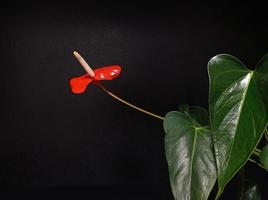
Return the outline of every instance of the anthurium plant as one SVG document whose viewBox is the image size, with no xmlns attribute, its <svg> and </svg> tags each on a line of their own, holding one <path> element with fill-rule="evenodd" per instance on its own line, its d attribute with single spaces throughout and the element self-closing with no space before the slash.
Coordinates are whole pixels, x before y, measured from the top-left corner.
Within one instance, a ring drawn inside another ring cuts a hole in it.
<svg viewBox="0 0 268 200">
<path fill-rule="evenodd" d="M 128 106 L 162 121 L 165 133 L 164 140 L 166 158 L 169 170 L 169 175 L 170 183 L 173 194 L 175 200 L 205 200 L 209 198 L 219 199 L 229 182 L 237 173 L 241 173 L 243 167 L 248 161 L 256 164 L 262 170 L 268 171 L 268 132 L 267 128 L 268 118 L 268 53 L 257 64 L 255 70 L 249 70 L 239 59 L 227 54 L 221 54 L 214 57 L 208 62 L 209 88 L 209 111 L 199 106 L 179 105 L 177 109 L 168 113 L 163 117 L 141 108 L 134 105 L 112 93 L 103 85 L 102 81 L 115 79 L 121 73 L 121 67 L 117 65 L 102 67 L 92 70 L 85 60 L 75 51 L 74 55 L 86 71 L 85 75 L 71 79 L 70 84 L 72 92 L 76 94 L 81 94 L 85 92 L 88 85 L 92 83 L 96 85 L 106 93 L 120 102 Z M 257 185 L 248 184 L 244 181 L 239 199 L 250 200 L 255 200 L 262 199 Z M 217 192 L 214 196 L 211 194 L 212 188 L 216 188 Z M 259 146 L 262 139 L 264 145 Z"/>
</svg>

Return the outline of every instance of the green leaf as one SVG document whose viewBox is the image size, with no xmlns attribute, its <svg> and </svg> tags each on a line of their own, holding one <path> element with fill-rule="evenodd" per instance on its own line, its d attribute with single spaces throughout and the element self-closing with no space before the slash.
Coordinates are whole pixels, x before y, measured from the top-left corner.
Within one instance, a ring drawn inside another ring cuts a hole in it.
<svg viewBox="0 0 268 200">
<path fill-rule="evenodd" d="M 179 111 L 189 115 L 193 117 L 196 121 L 198 123 L 203 126 L 205 126 L 209 125 L 209 118 L 208 111 L 202 107 L 198 106 L 191 106 L 183 104 L 179 106 Z"/>
<path fill-rule="evenodd" d="M 259 189 L 257 185 L 255 185 L 250 187 L 244 192 L 244 193 L 241 199 L 242 200 L 261 200 L 261 195 Z"/>
<path fill-rule="evenodd" d="M 268 171 L 268 145 L 266 145 L 262 150 L 260 154 L 259 159 L 261 164 L 264 168 L 264 169 Z"/>
<path fill-rule="evenodd" d="M 258 64 L 255 71 L 252 71 L 247 68 L 237 59 L 230 55 L 222 54 L 212 58 L 208 64 L 208 69 L 210 81 L 210 92 L 209 96 L 210 116 L 211 127 L 215 152 L 218 176 L 218 185 L 219 189 L 217 197 L 219 197 L 226 185 L 236 173 L 247 161 L 261 138 L 267 123 L 267 112 L 268 98 L 267 94 L 268 88 L 268 54 L 262 58 L 262 59 Z"/>
<path fill-rule="evenodd" d="M 213 153 L 212 138 L 209 130 L 201 126 L 199 122 L 188 114 L 176 111 L 172 111 L 165 116 L 164 123 L 164 129 L 166 133 L 165 138 L 165 142 L 166 158 L 168 163 L 170 182 L 174 197 L 177 200 L 205 200 L 208 198 L 217 178 L 215 158 Z"/>
</svg>

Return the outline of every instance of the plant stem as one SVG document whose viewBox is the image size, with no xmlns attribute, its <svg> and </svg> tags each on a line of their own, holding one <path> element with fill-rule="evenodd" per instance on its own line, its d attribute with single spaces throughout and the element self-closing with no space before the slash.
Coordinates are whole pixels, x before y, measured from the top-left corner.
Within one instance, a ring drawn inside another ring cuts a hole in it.
<svg viewBox="0 0 268 200">
<path fill-rule="evenodd" d="M 254 160 L 253 159 L 249 159 L 250 162 L 254 163 L 260 167 L 264 169 L 264 167 L 260 164 Z"/>
<path fill-rule="evenodd" d="M 266 141 L 268 142 L 268 130 L 266 129 L 264 134 L 265 136 Z"/>
<path fill-rule="evenodd" d="M 260 154 L 260 152 L 254 150 L 253 153 L 255 156 L 259 156 Z"/>
<path fill-rule="evenodd" d="M 164 120 L 164 118 L 158 115 L 143 109 L 136 106 L 122 99 L 111 92 L 105 88 L 102 84 L 98 83 L 97 85 L 105 92 L 112 97 L 118 101 L 132 108 L 144 113 L 148 115 L 156 118 L 162 120 Z"/>
<path fill-rule="evenodd" d="M 253 150 L 259 153 L 261 152 L 261 150 L 257 148 L 256 148 Z"/>
</svg>

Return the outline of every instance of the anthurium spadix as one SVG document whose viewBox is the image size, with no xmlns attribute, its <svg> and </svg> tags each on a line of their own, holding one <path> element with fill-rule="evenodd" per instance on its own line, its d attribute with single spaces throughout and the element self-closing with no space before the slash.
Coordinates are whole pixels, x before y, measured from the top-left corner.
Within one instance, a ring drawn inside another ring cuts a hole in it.
<svg viewBox="0 0 268 200">
<path fill-rule="evenodd" d="M 263 57 L 257 65 L 254 71 L 247 69 L 243 63 L 233 56 L 225 54 L 214 56 L 208 63 L 208 70 L 210 81 L 209 103 L 211 128 L 216 159 L 218 178 L 218 193 L 217 197 L 219 197 L 223 191 L 225 186 L 236 173 L 248 160 L 261 138 L 267 124 L 268 118 L 268 114 L 267 110 L 268 104 L 268 54 Z"/>
</svg>

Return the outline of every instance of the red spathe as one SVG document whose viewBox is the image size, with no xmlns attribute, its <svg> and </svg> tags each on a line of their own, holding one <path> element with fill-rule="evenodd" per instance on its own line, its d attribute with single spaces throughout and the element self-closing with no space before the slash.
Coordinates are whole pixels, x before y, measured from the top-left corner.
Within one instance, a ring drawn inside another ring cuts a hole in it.
<svg viewBox="0 0 268 200">
<path fill-rule="evenodd" d="M 76 94 L 82 94 L 86 89 L 89 84 L 95 80 L 99 81 L 104 80 L 111 80 L 115 79 L 119 75 L 121 71 L 121 67 L 117 65 L 113 65 L 111 66 L 107 66 L 103 67 L 93 70 L 96 76 L 92 77 L 88 74 L 83 75 L 79 77 L 72 78 L 70 81 L 70 84 L 72 92 Z"/>
</svg>

